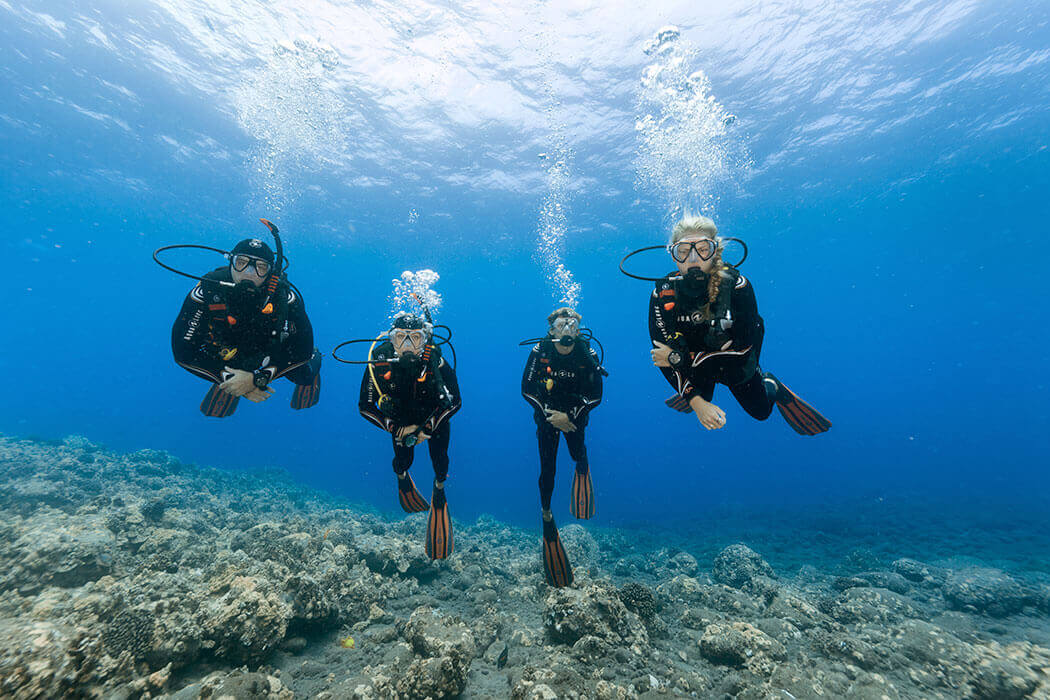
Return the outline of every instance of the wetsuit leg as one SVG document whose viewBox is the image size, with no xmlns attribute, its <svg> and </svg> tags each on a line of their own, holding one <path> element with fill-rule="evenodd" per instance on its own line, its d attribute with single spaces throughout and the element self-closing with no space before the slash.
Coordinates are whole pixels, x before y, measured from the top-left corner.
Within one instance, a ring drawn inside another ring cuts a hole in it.
<svg viewBox="0 0 1050 700">
<path fill-rule="evenodd" d="M 550 510 L 555 481 L 556 461 L 560 432 L 547 422 L 538 425 L 537 429 L 540 463 L 539 487 L 542 507 L 545 510 Z"/>
<path fill-rule="evenodd" d="M 699 385 L 694 385 L 695 390 L 698 395 L 706 401 L 711 402 L 713 398 L 716 383 L 712 379 L 712 381 Z"/>
<path fill-rule="evenodd" d="M 399 444 L 395 438 L 393 438 L 393 447 L 394 451 L 393 466 L 395 473 L 400 474 L 407 472 L 413 462 L 414 454 L 414 447 L 409 447 Z"/>
<path fill-rule="evenodd" d="M 450 443 L 450 424 L 447 419 L 426 443 L 429 449 L 429 453 L 431 458 L 436 479 L 443 482 L 447 477 L 449 466 L 448 448 Z"/>
<path fill-rule="evenodd" d="M 731 392 L 745 411 L 757 420 L 766 420 L 771 414 L 775 402 L 768 394 L 764 384 L 761 372 L 756 371 L 752 378 L 740 384 L 730 387 Z"/>
<path fill-rule="evenodd" d="M 315 349 L 310 361 L 309 361 L 282 375 L 297 385 L 306 386 L 313 384 L 315 377 L 319 373 L 321 365 L 321 355 L 319 351 Z"/>
<path fill-rule="evenodd" d="M 586 445 L 585 444 L 585 425 L 578 425 L 575 431 L 565 433 L 564 436 L 570 455 L 576 464 L 576 471 L 582 473 L 586 473 L 589 469 Z"/>
</svg>

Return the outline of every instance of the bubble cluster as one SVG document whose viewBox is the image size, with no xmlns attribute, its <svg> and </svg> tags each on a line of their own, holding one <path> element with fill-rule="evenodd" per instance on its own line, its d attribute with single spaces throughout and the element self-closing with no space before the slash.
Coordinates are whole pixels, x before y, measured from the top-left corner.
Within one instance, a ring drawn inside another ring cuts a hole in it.
<svg viewBox="0 0 1050 700">
<path fill-rule="evenodd" d="M 573 153 L 559 133 L 555 132 L 551 152 L 545 155 L 547 174 L 547 190 L 539 212 L 538 233 L 538 252 L 554 296 L 558 303 L 575 308 L 579 302 L 581 287 L 563 261 L 564 240 L 568 229 L 567 209 L 570 179 L 570 166 Z"/>
<path fill-rule="evenodd" d="M 645 45 L 645 52 L 653 61 L 643 70 L 638 97 L 636 128 L 640 143 L 636 164 L 639 186 L 653 191 L 663 199 L 670 214 L 675 215 L 685 210 L 710 212 L 718 202 L 719 194 L 747 169 L 751 162 L 742 142 L 730 133 L 736 118 L 711 94 L 711 82 L 703 71 L 694 69 L 698 59 L 696 49 L 682 39 L 677 27 L 664 27 Z"/>
<path fill-rule="evenodd" d="M 328 84 L 338 64 L 338 56 L 333 48 L 308 37 L 299 37 L 294 42 L 282 41 L 275 45 L 264 65 L 248 75 L 232 98 L 239 124 L 255 141 L 248 154 L 248 166 L 257 198 L 251 205 L 272 212 L 281 212 L 297 199 L 301 190 L 301 173 L 317 169 L 330 162 L 331 154 L 345 154 L 347 140 L 342 119 L 347 110 Z"/>
<path fill-rule="evenodd" d="M 392 280 L 393 288 L 390 299 L 391 311 L 391 317 L 402 311 L 414 313 L 419 313 L 424 306 L 433 314 L 437 313 L 443 301 L 442 296 L 432 288 L 440 279 L 439 274 L 429 269 L 423 269 L 415 272 L 406 270 L 401 274 L 400 278 Z"/>
</svg>

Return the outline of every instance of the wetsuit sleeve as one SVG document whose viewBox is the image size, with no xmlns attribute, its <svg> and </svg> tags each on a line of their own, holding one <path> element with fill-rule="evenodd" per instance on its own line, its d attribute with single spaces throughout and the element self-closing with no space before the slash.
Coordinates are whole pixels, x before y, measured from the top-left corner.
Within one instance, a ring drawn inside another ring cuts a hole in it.
<svg viewBox="0 0 1050 700">
<path fill-rule="evenodd" d="M 392 432 L 395 427 L 394 421 L 381 412 L 378 406 L 380 395 L 371 379 L 370 373 L 367 367 L 362 378 L 359 399 L 359 411 L 364 418 L 378 427 L 388 432 Z"/>
<path fill-rule="evenodd" d="M 544 409 L 543 402 L 539 399 L 540 394 L 539 390 L 541 378 L 540 369 L 540 353 L 538 349 L 539 346 L 535 346 L 530 353 L 523 372 L 521 390 L 522 396 L 537 412 L 542 413 Z"/>
<path fill-rule="evenodd" d="M 758 312 L 756 299 L 753 287 L 747 279 L 741 276 L 738 280 L 731 299 L 731 309 L 733 320 L 732 334 L 734 341 L 734 345 L 740 348 L 751 346 L 757 355 L 760 350 L 764 334 L 764 323 Z"/>
<path fill-rule="evenodd" d="M 209 381 L 217 383 L 222 381 L 221 374 L 225 365 L 216 348 L 210 343 L 211 315 L 199 283 L 187 296 L 173 325 L 171 341 L 173 355 L 176 363 L 193 374 Z"/>
<path fill-rule="evenodd" d="M 314 348 L 314 342 L 312 326 L 305 310 L 305 306 L 301 297 L 289 288 L 288 317 L 289 336 L 278 345 L 271 358 L 270 366 L 273 370 L 274 378 L 280 377 L 310 361 Z"/>
<path fill-rule="evenodd" d="M 442 357 L 439 369 L 444 386 L 449 395 L 449 400 L 441 404 L 424 423 L 422 428 L 425 433 L 433 435 L 441 426 L 445 422 L 460 409 L 462 404 L 457 376 L 451 366 Z"/>
<path fill-rule="evenodd" d="M 655 348 L 657 342 L 675 347 L 671 340 L 666 312 L 660 304 L 655 289 L 650 299 L 649 312 L 649 329 L 650 337 Z M 659 369 L 676 393 L 688 400 L 694 395 L 695 389 L 688 376 L 669 367 L 659 367 Z"/>
<path fill-rule="evenodd" d="M 575 420 L 591 411 L 601 403 L 603 392 L 603 378 L 598 370 L 599 360 L 596 352 L 592 349 L 588 351 L 591 356 L 592 367 L 590 371 L 582 380 L 580 386 L 580 403 L 569 414 L 571 419 Z"/>
</svg>

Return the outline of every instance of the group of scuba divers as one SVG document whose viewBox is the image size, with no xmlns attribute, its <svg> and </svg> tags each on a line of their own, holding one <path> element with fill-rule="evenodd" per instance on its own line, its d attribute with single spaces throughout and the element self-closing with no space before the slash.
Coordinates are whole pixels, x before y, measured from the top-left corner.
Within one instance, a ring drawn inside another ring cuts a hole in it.
<svg viewBox="0 0 1050 700">
<path fill-rule="evenodd" d="M 725 412 L 712 402 L 715 384 L 726 385 L 744 410 L 759 421 L 767 419 L 776 405 L 787 423 L 801 435 L 815 435 L 829 430 L 831 423 L 758 364 L 765 330 L 751 283 L 737 270 L 748 252 L 740 239 L 720 237 L 713 221 L 704 216 L 686 216 L 674 226 L 669 243 L 635 250 L 621 261 L 620 270 L 631 277 L 656 283 L 648 306 L 652 359 L 676 393 L 665 403 L 680 412 L 694 413 L 702 426 L 710 431 L 725 426 Z M 277 226 L 264 219 L 276 248 L 258 239 L 244 239 L 230 251 L 195 245 L 165 246 L 153 256 L 164 268 L 199 281 L 186 298 L 172 330 L 172 351 L 179 366 L 211 383 L 200 409 L 208 417 L 232 416 L 241 398 L 260 404 L 272 396 L 272 383 L 283 376 L 293 383 L 292 409 L 308 409 L 320 401 L 321 359 L 300 292 L 287 278 L 287 261 Z M 333 358 L 348 364 L 365 365 L 359 397 L 360 415 L 391 436 L 399 504 L 408 513 L 429 511 L 424 550 L 431 559 L 446 559 L 453 551 L 453 533 L 444 488 L 449 466 L 450 419 L 462 406 L 449 327 L 434 324 L 430 309 L 417 297 L 422 313 L 398 312 L 388 330 L 373 338 L 347 341 L 333 348 Z M 561 307 L 549 314 L 547 335 L 522 342 L 532 346 L 522 377 L 521 394 L 533 410 L 538 439 L 543 530 L 542 555 L 546 581 L 555 588 L 571 585 L 574 576 L 551 511 L 558 446 L 563 435 L 575 465 L 569 511 L 576 519 L 591 519 L 596 509 L 584 435 L 591 412 L 602 400 L 604 370 L 601 346 L 573 308 Z M 162 262 L 159 253 L 176 248 L 199 248 L 224 254 L 230 263 L 198 278 Z M 658 278 L 629 273 L 623 266 L 635 254 L 654 249 L 667 250 L 677 269 Z M 429 504 L 408 475 L 416 447 L 427 444 L 435 476 Z M 337 351 L 354 343 L 370 343 L 367 360 L 347 360 Z M 733 265 L 723 260 L 723 252 L 731 241 L 743 245 L 744 257 Z M 451 349 L 452 364 L 444 357 L 443 348 Z"/>
</svg>

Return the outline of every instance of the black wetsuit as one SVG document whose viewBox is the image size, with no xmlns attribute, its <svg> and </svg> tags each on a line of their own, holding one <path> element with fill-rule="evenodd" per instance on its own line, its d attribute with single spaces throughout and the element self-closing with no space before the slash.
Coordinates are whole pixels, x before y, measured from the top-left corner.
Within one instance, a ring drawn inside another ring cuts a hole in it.
<svg viewBox="0 0 1050 700">
<path fill-rule="evenodd" d="M 522 395 L 533 408 L 537 429 L 540 463 L 539 486 L 543 510 L 549 510 L 555 481 L 557 449 L 562 432 L 548 422 L 544 410 L 549 409 L 565 412 L 575 427 L 575 431 L 564 433 L 567 446 L 579 472 L 584 473 L 589 469 L 585 440 L 585 429 L 588 423 L 590 411 L 599 405 L 602 399 L 603 385 L 597 354 L 582 341 L 576 342 L 568 355 L 559 354 L 551 339 L 545 339 L 533 347 L 526 364 L 522 380 Z M 547 388 L 547 380 L 552 380 L 551 387 Z"/>
<path fill-rule="evenodd" d="M 728 307 L 733 325 L 726 331 L 732 343 L 724 352 L 720 347 L 708 347 L 705 310 L 709 312 L 706 284 L 696 288 L 675 273 L 669 274 L 664 282 L 657 283 L 649 304 L 649 329 L 651 340 L 688 352 L 692 359 L 678 370 L 667 367 L 659 368 L 671 386 L 686 402 L 695 395 L 711 402 L 716 383 L 728 386 L 739 403 L 750 415 L 759 420 L 768 418 L 775 403 L 767 393 L 759 367 L 759 360 L 764 334 L 763 320 L 758 312 L 754 291 L 748 280 L 734 271 L 724 274 L 722 285 L 732 284 Z M 663 285 L 670 285 L 671 294 L 661 295 Z M 668 302 L 673 303 L 673 309 L 664 308 Z"/>
<path fill-rule="evenodd" d="M 273 379 L 284 376 L 297 385 L 311 385 L 319 369 L 319 354 L 315 355 L 312 326 L 306 313 L 303 301 L 290 286 L 282 283 L 275 294 L 274 308 L 271 314 L 262 314 L 260 307 L 265 292 L 261 289 L 245 294 L 246 287 L 234 288 L 218 285 L 218 281 L 233 281 L 229 268 L 223 267 L 210 272 L 187 296 L 172 329 L 172 349 L 175 361 L 189 372 L 214 383 L 222 383 L 225 367 L 252 372 L 259 369 L 267 370 Z"/>
<path fill-rule="evenodd" d="M 395 356 L 393 345 L 388 341 L 377 346 L 371 355 L 377 361 L 371 373 L 366 367 L 360 390 L 359 411 L 366 419 L 391 434 L 394 449 L 393 468 L 396 473 L 403 474 L 412 465 L 415 448 L 400 444 L 397 438 L 398 430 L 415 424 L 429 437 L 427 444 L 436 478 L 440 481 L 446 480 L 449 465 L 448 450 L 450 439 L 450 418 L 462 407 L 457 377 L 454 370 L 442 357 L 439 350 L 430 345 L 432 355 L 426 363 L 427 368 L 424 374 L 422 361 L 413 367 L 403 362 L 383 362 Z M 380 408 L 381 393 L 389 397 L 389 402 L 384 408 Z"/>
</svg>

